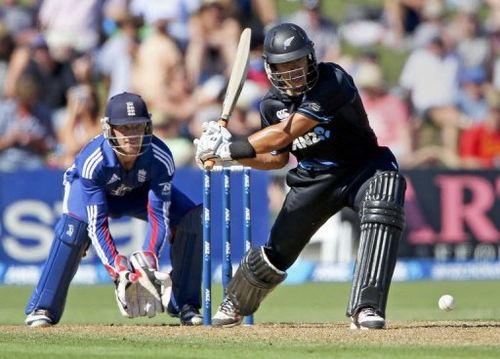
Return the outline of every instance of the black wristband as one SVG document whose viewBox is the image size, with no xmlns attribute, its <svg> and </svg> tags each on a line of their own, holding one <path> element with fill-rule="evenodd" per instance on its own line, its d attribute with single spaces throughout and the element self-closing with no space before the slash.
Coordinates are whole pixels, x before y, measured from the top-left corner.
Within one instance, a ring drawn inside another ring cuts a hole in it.
<svg viewBox="0 0 500 359">
<path fill-rule="evenodd" d="M 249 139 L 245 139 L 241 140 L 237 140 L 232 142 L 229 147 L 230 153 L 232 158 L 235 160 L 247 158 L 252 158 L 256 157 L 256 153 L 255 150 L 248 140 Z"/>
</svg>

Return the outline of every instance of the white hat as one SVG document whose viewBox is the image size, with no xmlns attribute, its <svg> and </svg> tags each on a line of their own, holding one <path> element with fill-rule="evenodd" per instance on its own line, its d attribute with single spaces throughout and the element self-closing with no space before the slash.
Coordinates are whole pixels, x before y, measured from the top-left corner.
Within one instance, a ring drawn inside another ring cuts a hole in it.
<svg viewBox="0 0 500 359">
<path fill-rule="evenodd" d="M 362 63 L 359 67 L 355 75 L 357 84 L 361 88 L 366 88 L 383 89 L 385 85 L 383 74 L 381 68 L 377 65 L 373 63 Z"/>
</svg>

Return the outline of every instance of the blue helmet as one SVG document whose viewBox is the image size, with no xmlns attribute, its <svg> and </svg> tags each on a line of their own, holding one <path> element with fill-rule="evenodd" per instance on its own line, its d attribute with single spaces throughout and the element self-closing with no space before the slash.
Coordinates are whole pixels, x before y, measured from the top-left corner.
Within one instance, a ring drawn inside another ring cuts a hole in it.
<svg viewBox="0 0 500 359">
<path fill-rule="evenodd" d="M 101 122 L 104 136 L 109 142 L 114 151 L 122 155 L 130 155 L 122 150 L 122 146 L 116 141 L 120 138 L 135 139 L 138 137 L 142 138 L 138 146 L 137 144 L 137 153 L 133 155 L 139 155 L 145 152 L 151 143 L 152 135 L 152 125 L 151 116 L 143 99 L 139 95 L 125 92 L 114 96 L 109 99 L 105 111 L 105 117 L 101 119 Z M 144 129 L 144 133 L 140 135 L 124 136 L 116 137 L 112 126 L 132 125 L 134 124 L 145 124 Z"/>
</svg>

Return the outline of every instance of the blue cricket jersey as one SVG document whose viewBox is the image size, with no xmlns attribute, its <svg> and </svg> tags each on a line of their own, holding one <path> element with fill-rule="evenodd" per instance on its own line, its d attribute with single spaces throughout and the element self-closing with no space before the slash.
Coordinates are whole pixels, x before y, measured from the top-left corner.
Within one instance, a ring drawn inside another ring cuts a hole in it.
<svg viewBox="0 0 500 359">
<path fill-rule="evenodd" d="M 63 205 L 63 212 L 79 219 L 88 224 L 88 233 L 97 254 L 105 266 L 114 266 L 114 258 L 118 253 L 109 228 L 108 217 L 119 217 L 127 215 L 147 220 L 147 231 L 143 249 L 153 251 L 157 256 L 163 245 L 171 234 L 169 223 L 169 213 L 171 202 L 172 179 L 175 171 L 174 162 L 169 148 L 158 138 L 153 135 L 151 144 L 145 152 L 137 158 L 132 170 L 127 170 L 122 167 L 115 153 L 103 135 L 99 135 L 87 144 L 76 158 L 74 163 L 65 173 L 64 177 L 65 193 Z"/>
</svg>

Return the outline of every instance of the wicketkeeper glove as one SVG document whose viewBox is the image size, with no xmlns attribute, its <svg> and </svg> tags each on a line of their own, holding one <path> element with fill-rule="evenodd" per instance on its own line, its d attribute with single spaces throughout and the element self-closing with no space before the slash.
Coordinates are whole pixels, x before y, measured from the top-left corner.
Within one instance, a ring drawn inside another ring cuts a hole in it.
<svg viewBox="0 0 500 359">
<path fill-rule="evenodd" d="M 155 254 L 149 251 L 138 251 L 131 254 L 130 261 L 135 274 L 137 275 L 138 286 L 137 286 L 140 315 L 143 316 L 153 317 L 158 313 L 164 312 L 170 300 L 172 283 L 169 274 L 158 270 L 158 260 Z"/>
<path fill-rule="evenodd" d="M 115 284 L 115 295 L 119 310 L 123 316 L 131 318 L 139 316 L 139 307 L 137 293 L 137 275 L 130 270 L 129 260 L 124 255 L 117 255 L 114 260 L 114 267 L 107 265 L 105 266 Z"/>
</svg>

